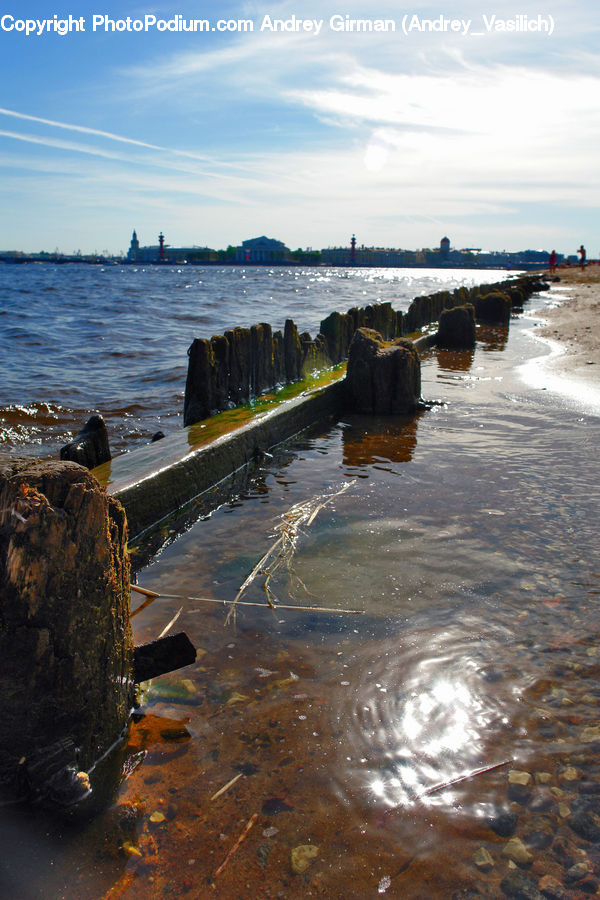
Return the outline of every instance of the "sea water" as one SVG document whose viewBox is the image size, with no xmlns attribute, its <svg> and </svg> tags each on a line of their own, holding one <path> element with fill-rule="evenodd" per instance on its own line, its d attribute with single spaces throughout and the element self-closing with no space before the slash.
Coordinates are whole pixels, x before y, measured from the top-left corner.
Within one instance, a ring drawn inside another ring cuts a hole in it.
<svg viewBox="0 0 600 900">
<path fill-rule="evenodd" d="M 504 278 L 505 272 L 474 270 L 217 267 L 53 265 L 32 263 L 24 265 L 0 265 L 0 450 L 37 455 L 54 455 L 83 425 L 93 410 L 106 418 L 113 455 L 148 441 L 157 430 L 165 432 L 181 428 L 187 364 L 187 350 L 195 337 L 209 338 L 232 327 L 267 322 L 275 329 L 283 328 L 286 318 L 293 318 L 299 330 L 317 334 L 321 320 L 334 310 L 344 312 L 351 307 L 389 301 L 395 309 L 405 309 L 416 295 Z"/>
</svg>

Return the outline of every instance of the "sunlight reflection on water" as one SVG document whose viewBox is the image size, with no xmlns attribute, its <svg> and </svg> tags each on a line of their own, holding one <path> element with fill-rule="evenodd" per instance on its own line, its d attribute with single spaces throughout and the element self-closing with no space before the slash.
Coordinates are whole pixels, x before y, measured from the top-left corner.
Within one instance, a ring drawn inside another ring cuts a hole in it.
<svg viewBox="0 0 600 900">
<path fill-rule="evenodd" d="M 508 691 L 485 678 L 491 669 L 498 641 L 505 636 L 498 627 L 493 639 L 479 638 L 476 656 L 460 625 L 449 623 L 441 630 L 425 626 L 398 634 L 393 643 L 386 642 L 377 657 L 364 657 L 358 648 L 352 662 L 354 693 L 345 696 L 339 711 L 339 721 L 345 728 L 340 757 L 340 775 L 337 782 L 338 795 L 351 804 L 358 802 L 357 795 L 364 791 L 363 803 L 370 797 L 388 807 L 406 807 L 416 803 L 434 805 L 447 804 L 448 798 L 442 788 L 490 761 L 489 749 L 507 729 L 512 695 L 515 685 Z M 469 617 L 470 626 L 480 626 L 476 619 Z"/>
</svg>

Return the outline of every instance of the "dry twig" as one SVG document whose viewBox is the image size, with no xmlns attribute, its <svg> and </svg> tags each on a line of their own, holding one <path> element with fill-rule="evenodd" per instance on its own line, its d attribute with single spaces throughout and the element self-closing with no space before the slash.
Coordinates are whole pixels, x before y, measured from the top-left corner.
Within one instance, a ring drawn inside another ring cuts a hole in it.
<svg viewBox="0 0 600 900">
<path fill-rule="evenodd" d="M 157 593 L 152 591 L 134 584 L 130 584 L 130 590 L 139 593 L 149 598 L 156 599 L 161 595 Z"/>
<path fill-rule="evenodd" d="M 263 588 L 266 594 L 268 605 L 275 609 L 277 599 L 270 587 L 270 580 L 280 567 L 285 566 L 292 575 L 291 567 L 301 527 L 311 525 L 320 511 L 331 502 L 345 492 L 355 481 L 345 483 L 340 490 L 329 495 L 318 495 L 310 499 L 296 504 L 281 516 L 281 520 L 274 530 L 280 535 L 243 582 L 230 608 L 225 621 L 226 626 L 236 614 L 236 607 L 243 594 L 258 576 L 264 576 Z"/>
<path fill-rule="evenodd" d="M 419 794 L 419 797 L 427 796 L 468 780 L 476 776 L 487 773 L 507 765 L 513 760 L 505 760 L 505 761 L 476 769 L 448 781 L 436 784 Z"/>
<path fill-rule="evenodd" d="M 247 836 L 249 832 L 256 822 L 258 818 L 258 813 L 254 813 L 251 817 L 238 839 L 229 851 L 223 862 L 215 872 L 213 878 L 217 878 L 225 868 L 232 856 L 233 856 Z"/>
<path fill-rule="evenodd" d="M 158 640 L 165 636 L 178 619 L 181 614 L 183 607 L 181 607 L 175 615 L 165 627 L 162 631 L 158 636 Z"/>
<path fill-rule="evenodd" d="M 238 779 L 242 777 L 243 773 L 242 771 L 235 776 L 226 784 L 217 791 L 210 799 L 211 802 L 215 800 L 223 794 L 233 786 Z"/>
</svg>

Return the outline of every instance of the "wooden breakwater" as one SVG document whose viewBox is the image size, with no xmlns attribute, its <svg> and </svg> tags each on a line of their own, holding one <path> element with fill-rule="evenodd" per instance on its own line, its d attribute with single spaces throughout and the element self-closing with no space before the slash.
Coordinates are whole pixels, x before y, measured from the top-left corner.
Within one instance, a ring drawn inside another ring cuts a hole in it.
<svg viewBox="0 0 600 900">
<path fill-rule="evenodd" d="M 347 359 L 350 343 L 356 330 L 363 327 L 375 330 L 387 341 L 412 334 L 421 328 L 437 321 L 444 310 L 470 303 L 474 305 L 476 320 L 507 325 L 512 308 L 519 308 L 540 284 L 538 276 L 522 276 L 504 282 L 439 292 L 415 298 L 406 312 L 395 311 L 389 302 L 352 308 L 345 313 L 333 312 L 321 322 L 319 334 L 313 338 L 308 332 L 300 333 L 292 319 L 287 320 L 283 331 L 273 331 L 269 324 L 261 323 L 248 328 L 238 327 L 211 338 L 196 338 L 188 350 L 189 359 L 184 404 L 184 426 L 190 425 L 215 413 L 245 402 L 282 384 L 294 382 L 313 371 L 329 367 Z"/>
<path fill-rule="evenodd" d="M 202 438 L 204 425 L 190 425 L 156 443 L 116 458 L 95 471 L 126 509 L 131 537 L 135 537 L 258 458 L 261 454 L 313 424 L 337 419 L 345 407 L 345 386 L 343 380 L 336 380 L 278 404 L 232 431 L 218 435 L 208 442 Z M 254 338 L 236 339 L 237 328 L 209 340 L 198 339 L 191 345 L 186 401 L 193 396 L 200 399 L 205 409 L 215 412 L 249 396 L 260 387 L 265 391 L 273 379 L 284 371 L 296 372 L 315 363 L 315 350 L 308 345 L 308 337 L 293 339 L 295 327 L 287 326 L 288 343 L 296 363 L 286 369 L 286 361 L 272 348 L 286 346 L 284 334 L 279 342 L 268 325 L 246 330 Z M 346 357 L 352 336 L 357 327 L 371 327 L 389 341 L 436 321 L 445 309 L 472 302 L 479 320 L 507 322 L 511 309 L 520 308 L 530 295 L 546 286 L 535 276 L 522 276 L 504 282 L 442 292 L 414 299 L 405 313 L 394 311 L 388 303 L 353 309 L 345 314 L 333 313 L 322 322 L 320 336 L 312 344 L 319 348 L 319 360 L 327 367 Z M 243 346 L 252 348 L 253 355 L 244 357 L 243 366 L 239 359 Z M 431 342 L 431 337 L 415 341 L 417 349 Z M 222 495 L 215 491 L 215 503 L 224 501 Z M 237 378 L 238 382 L 232 390 L 227 387 Z M 188 423 L 193 417 L 188 406 Z"/>
</svg>

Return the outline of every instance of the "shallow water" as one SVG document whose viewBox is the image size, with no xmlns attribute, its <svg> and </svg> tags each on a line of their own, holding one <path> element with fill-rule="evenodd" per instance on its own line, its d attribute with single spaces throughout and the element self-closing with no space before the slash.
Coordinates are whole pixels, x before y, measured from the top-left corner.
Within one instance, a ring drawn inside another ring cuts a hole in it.
<svg viewBox="0 0 600 900">
<path fill-rule="evenodd" d="M 600 418 L 524 381 L 517 370 L 530 357 L 545 352 L 529 335 L 531 322 L 516 318 L 507 331 L 482 328 L 474 354 L 430 352 L 423 363 L 423 395 L 436 403 L 428 412 L 403 420 L 349 416 L 333 427 L 290 443 L 253 474 L 241 494 L 191 527 L 140 574 L 139 581 L 162 596 L 133 618 L 137 641 L 152 639 L 181 610 L 173 630 L 185 630 L 200 650 L 196 665 L 150 683 L 128 742 L 117 806 L 85 828 L 61 822 L 59 842 L 38 834 L 37 864 L 20 884 L 18 860 L 31 850 L 31 825 L 26 812 L 11 820 L 13 877 L 25 897 L 304 897 L 361 898 L 382 895 L 405 898 L 501 897 L 506 876 L 537 882 L 546 875 L 569 885 L 568 898 L 595 891 L 600 870 L 600 730 L 597 723 L 600 704 L 600 558 L 597 535 Z M 276 525 L 294 504 L 335 492 L 350 481 L 347 491 L 333 499 L 299 535 L 290 570 L 282 565 L 268 585 L 280 603 L 308 609 L 268 609 L 262 579 L 256 579 L 242 599 L 262 606 L 238 606 L 236 626 L 224 626 L 227 602 L 277 537 Z M 511 835 L 522 840 L 528 854 L 512 874 L 506 854 Z M 292 850 L 312 846 L 305 872 L 295 872 Z M 531 785 L 509 785 L 511 769 L 531 774 Z M 484 847 L 491 860 L 480 869 L 473 858 Z M 360 611 L 337 615 L 318 608 Z M 571 867 L 584 861 L 587 875 Z M 136 821 L 124 829 L 125 814 Z"/>
<path fill-rule="evenodd" d="M 389 300 L 395 309 L 406 309 L 415 296 L 467 284 L 498 281 L 507 275 L 503 271 L 401 269 L 296 268 L 165 266 L 109 266 L 33 264 L 0 266 L 0 450 L 37 455 L 53 455 L 81 428 L 93 410 L 102 413 L 107 423 L 113 455 L 147 442 L 155 432 L 181 429 L 188 349 L 195 337 L 210 337 L 229 328 L 267 322 L 279 330 L 290 316 L 301 330 L 316 335 L 321 320 L 333 311 Z"/>
</svg>

